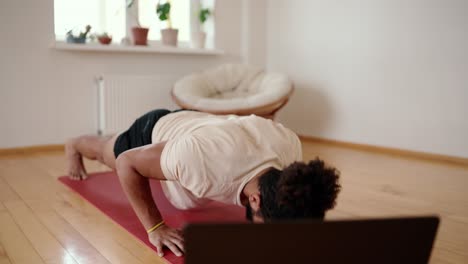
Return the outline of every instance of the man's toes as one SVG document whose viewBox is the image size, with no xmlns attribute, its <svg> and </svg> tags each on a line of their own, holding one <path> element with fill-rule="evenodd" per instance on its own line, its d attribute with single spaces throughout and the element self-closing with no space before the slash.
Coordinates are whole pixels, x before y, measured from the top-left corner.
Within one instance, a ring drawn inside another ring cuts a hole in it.
<svg viewBox="0 0 468 264">
<path fill-rule="evenodd" d="M 74 180 L 79 180 L 79 175 L 76 173 L 71 173 L 70 176 L 71 179 Z"/>
<path fill-rule="evenodd" d="M 86 180 L 88 177 L 89 176 L 85 173 L 87 172 L 81 171 L 79 175 L 79 179 L 84 180 Z"/>
</svg>

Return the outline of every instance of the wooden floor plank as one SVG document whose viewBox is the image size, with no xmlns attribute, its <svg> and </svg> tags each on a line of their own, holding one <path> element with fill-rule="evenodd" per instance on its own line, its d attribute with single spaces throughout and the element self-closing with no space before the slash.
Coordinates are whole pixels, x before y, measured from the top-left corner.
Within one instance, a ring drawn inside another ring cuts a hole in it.
<svg viewBox="0 0 468 264">
<path fill-rule="evenodd" d="M 11 264 L 11 262 L 6 252 L 1 243 L 0 244 L 0 264 Z"/>
<path fill-rule="evenodd" d="M 116 242 L 134 255 L 139 260 L 145 263 L 165 263 L 162 259 L 158 257 L 156 253 L 138 240 L 137 240 L 125 230 L 111 220 L 93 206 L 83 201 L 81 197 L 71 192 L 67 189 L 66 192 L 56 192 L 60 194 L 61 198 L 55 199 L 55 203 L 59 209 L 62 205 L 66 207 L 71 206 L 78 212 L 88 217 L 91 217 L 93 223 L 99 223 L 99 229 L 111 234 Z M 51 175 L 54 179 L 54 184 L 58 184 L 57 177 L 63 175 L 65 161 L 63 157 L 52 157 L 44 154 L 40 159 L 33 159 L 37 161 L 32 164 L 37 167 L 39 171 L 43 170 L 50 174 L 54 172 L 62 172 L 61 174 Z M 95 161 L 84 160 L 88 172 L 107 171 L 110 169 L 109 168 Z M 62 161 L 64 162 L 57 162 L 57 159 Z"/>
<path fill-rule="evenodd" d="M 106 264 L 110 263 L 103 255 L 99 253 L 97 249 L 91 244 L 71 225 L 64 219 L 56 213 L 52 207 L 50 202 L 47 202 L 31 200 L 26 202 L 43 224 L 57 239 L 60 243 L 79 264 Z"/>
<path fill-rule="evenodd" d="M 64 214 L 64 218 L 71 219 L 68 221 L 73 221 L 77 226 L 77 230 L 87 223 L 92 223 L 90 232 L 94 236 L 98 233 L 108 234 L 109 237 L 120 246 L 124 248 L 140 261 L 144 263 L 166 263 L 162 259 L 158 257 L 156 253 L 138 240 L 117 224 L 110 219 L 89 203 L 82 203 L 82 198 L 73 193 L 63 194 L 62 193 L 64 202 L 55 205 L 56 210 L 62 214 Z M 80 222 L 73 220 L 75 219 L 81 219 Z"/>
<path fill-rule="evenodd" d="M 0 214 L 0 242 L 3 246 L 6 253 L 9 257 L 12 262 L 18 264 L 45 263 L 36 251 L 24 234 L 19 228 L 9 213 L 3 210 Z"/>
<path fill-rule="evenodd" d="M 47 263 L 63 263 L 78 264 L 69 253 L 59 242 L 37 218 L 35 214 L 31 211 L 23 201 L 12 201 L 10 202 L 4 202 L 5 206 L 8 210 L 16 223 L 28 239 L 44 261 Z"/>
<path fill-rule="evenodd" d="M 55 196 L 53 195 L 58 191 L 58 187 L 50 177 L 44 177 L 44 175 L 37 171 L 37 169 L 28 162 L 30 158 L 26 158 L 22 161 L 16 161 L 12 162 L 7 166 L 0 168 L 0 173 L 2 174 L 5 181 L 16 194 L 24 200 L 31 200 L 35 199 L 42 200 Z"/>
<path fill-rule="evenodd" d="M 3 173 L 5 180 L 11 187 L 27 204 L 35 202 L 46 204 L 50 207 L 53 212 L 55 213 L 51 207 L 54 201 L 59 198 L 60 192 L 70 192 L 67 188 L 60 184 L 56 180 L 45 173 L 30 160 L 35 158 L 33 157 L 29 156 L 20 161 L 10 161 L 8 166 L 4 166 L 0 169 Z M 74 237 L 66 236 L 70 252 L 75 253 L 73 257 L 81 262 L 78 263 L 109 263 L 109 261 L 99 253 L 95 246 L 88 243 L 86 239 L 83 238 L 79 232 L 75 232 L 75 235 L 79 233 L 79 237 Z M 78 245 L 83 246 L 78 248 L 75 247 L 74 241 L 78 241 Z M 54 227 L 50 232 L 58 232 Z M 89 255 L 83 255 L 80 253 L 85 253 Z M 64 219 L 65 224 L 69 224 Z M 85 247 L 87 243 L 89 247 Z"/>
<path fill-rule="evenodd" d="M 379 217 L 436 214 L 440 216 L 442 220 L 432 256 L 431 263 L 468 263 L 468 223 L 458 224 L 453 222 L 452 217 L 465 220 L 468 215 L 468 195 L 466 195 L 466 186 L 468 186 L 468 168 L 464 166 L 429 162 L 421 160 L 404 158 L 336 147 L 323 144 L 314 144 L 304 143 L 304 156 L 306 160 L 312 159 L 318 156 L 340 169 L 343 189 L 339 197 L 336 209 L 329 214 L 332 219 L 335 211 L 339 211 L 352 214 L 358 217 Z"/>
<path fill-rule="evenodd" d="M 327 215 L 328 219 L 361 218 L 424 214 L 439 214 L 442 220 L 431 261 L 433 263 L 468 263 L 468 196 L 465 191 L 468 184 L 468 167 L 400 157 L 350 149 L 319 143 L 303 142 L 304 158 L 308 160 L 318 156 L 341 170 L 342 191 L 339 197 L 337 207 Z M 165 263 L 150 249 L 141 243 L 91 205 L 57 182 L 56 178 L 66 173 L 65 157 L 61 151 L 53 153 L 36 153 L 32 155 L 18 155 L 0 158 L 0 212 L 2 220 L 0 227 L 1 238 L 0 242 L 8 258 L 6 263 L 18 263 L 13 257 L 24 251 L 18 244 L 26 244 L 25 248 L 30 260 L 38 260 L 42 264 L 42 259 L 32 248 L 29 241 L 16 225 L 2 202 L 23 201 L 42 225 L 42 229 L 50 233 L 71 256 L 79 263 Z M 107 170 L 109 169 L 94 161 L 84 161 L 89 172 Z M 19 236 L 16 241 L 4 240 L 6 232 L 10 238 L 14 233 Z M 11 225 L 16 226 L 16 231 L 9 230 Z"/>
<path fill-rule="evenodd" d="M 104 224 L 100 220 L 96 221 L 96 218 L 90 215 L 86 215 L 83 210 L 75 208 L 72 204 L 60 203 L 55 205 L 56 212 L 69 223 L 84 237 L 105 257 L 112 263 L 142 263 L 129 251 L 114 240 L 114 234 L 107 232 Z"/>
<path fill-rule="evenodd" d="M 140 261 L 147 263 L 165 263 L 162 259 L 158 257 L 156 253 L 138 240 L 137 240 L 125 230 L 111 220 L 101 212 L 87 202 L 83 202 L 83 199 L 74 193 L 72 193 L 66 188 L 66 192 L 58 191 L 60 198 L 54 200 L 58 207 L 63 206 L 67 207 L 72 206 L 77 211 L 88 217 L 92 218 L 92 223 L 99 223 L 99 229 L 113 235 L 113 240 L 133 254 Z M 38 169 L 40 171 L 45 168 L 50 174 L 50 170 L 58 171 L 62 165 L 55 165 L 60 164 L 48 156 L 40 159 L 40 166 L 36 163 L 34 164 Z M 95 161 L 86 160 L 85 162 L 88 172 L 105 171 L 109 170 L 109 168 Z M 54 184 L 60 185 L 60 191 L 64 188 L 55 178 L 64 174 L 54 176 Z"/>
<path fill-rule="evenodd" d="M 29 157 L 22 161 L 30 166 L 20 166 L 12 162 L 9 167 L 4 168 L 8 173 L 6 180 L 11 187 L 28 203 L 35 200 L 55 204 L 56 213 L 72 226 L 102 255 L 111 262 L 115 262 L 121 260 L 125 260 L 125 263 L 138 263 L 141 261 L 155 263 L 162 263 L 160 258 L 151 250 L 145 246 L 144 247 L 124 230 L 118 227 L 99 211 L 90 205 L 79 197 L 72 193 L 54 178 L 49 175 L 49 170 L 44 170 L 42 166 L 47 163 L 42 158 L 39 166 L 35 157 Z M 90 162 L 92 167 L 108 169 L 94 162 Z M 83 208 L 92 210 L 91 215 L 92 221 L 89 215 L 83 213 Z M 71 202 L 62 200 L 62 197 L 71 197 L 75 197 Z M 106 234 L 112 234 L 113 238 L 104 239 L 109 235 Z M 112 226 L 115 230 L 109 230 L 108 226 Z M 50 190 L 45 194 L 43 188 Z M 109 222 L 102 225 L 102 220 Z M 54 165 L 47 166 L 53 169 Z M 102 231 L 106 229 L 108 233 Z M 25 176 L 29 174 L 34 176 Z M 92 233 L 88 230 L 94 230 Z M 15 177 L 12 175 L 20 175 Z M 64 196 L 61 194 L 68 194 Z"/>
<path fill-rule="evenodd" d="M 100 222 L 90 221 L 86 215 L 82 215 L 79 207 L 83 205 L 85 206 L 88 204 L 80 198 L 75 199 L 76 205 L 69 204 L 61 198 L 61 192 L 69 193 L 69 190 L 61 184 L 55 179 L 47 175 L 47 171 L 43 171 L 35 162 L 31 162 L 35 157 L 27 157 L 23 162 L 23 166 L 18 165 L 13 162 L 8 166 L 1 169 L 8 173 L 5 178 L 7 182 L 16 193 L 25 201 L 36 201 L 46 203 L 57 206 L 55 212 L 67 222 L 75 229 L 106 259 L 113 263 L 119 262 L 128 263 L 141 263 L 138 257 L 134 256 L 128 249 L 121 245 L 112 238 L 113 233 L 106 234 L 102 230 L 102 225 L 96 224 Z M 103 219 L 107 219 L 97 209 L 93 213 L 98 215 Z M 121 233 L 126 231 L 119 230 Z M 156 256 L 155 252 L 151 253 Z M 24 164 L 29 164 L 25 167 Z"/>
<path fill-rule="evenodd" d="M 10 187 L 5 180 L 1 177 L 0 178 L 0 202 L 11 201 L 16 201 L 20 200 L 20 198 Z"/>
</svg>

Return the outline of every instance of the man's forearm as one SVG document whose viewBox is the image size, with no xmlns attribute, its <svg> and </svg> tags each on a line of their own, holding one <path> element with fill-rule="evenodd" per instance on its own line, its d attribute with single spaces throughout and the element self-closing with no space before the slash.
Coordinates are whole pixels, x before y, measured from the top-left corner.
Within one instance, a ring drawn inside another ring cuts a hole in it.
<svg viewBox="0 0 468 264">
<path fill-rule="evenodd" d="M 150 229 L 162 221 L 162 217 L 152 197 L 151 191 L 149 183 L 149 178 L 160 180 L 166 180 L 159 164 L 161 153 L 165 145 L 165 141 L 160 143 L 144 146 L 128 150 L 118 156 L 116 163 L 116 168 L 122 187 L 128 198 L 135 212 L 146 230 Z M 148 238 L 152 245 L 154 245 L 159 255 L 164 256 L 163 247 L 166 246 L 177 256 L 181 256 L 184 250 L 183 237 L 180 231 L 166 225 L 162 225 L 148 233 Z"/>
<path fill-rule="evenodd" d="M 161 215 L 153 199 L 150 188 L 149 179 L 143 176 L 136 171 L 125 157 L 125 152 L 117 160 L 116 167 L 122 187 L 128 198 L 135 212 L 143 225 L 145 229 L 149 229 L 162 220 Z"/>
</svg>

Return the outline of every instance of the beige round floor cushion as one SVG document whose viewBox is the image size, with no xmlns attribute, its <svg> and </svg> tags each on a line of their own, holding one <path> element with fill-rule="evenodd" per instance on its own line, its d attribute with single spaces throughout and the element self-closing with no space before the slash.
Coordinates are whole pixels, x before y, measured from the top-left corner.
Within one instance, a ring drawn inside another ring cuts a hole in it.
<svg viewBox="0 0 468 264">
<path fill-rule="evenodd" d="M 277 73 L 268 73 L 260 68 L 239 64 L 226 64 L 203 72 L 194 74 L 187 76 L 176 82 L 172 90 L 172 96 L 176 103 L 183 108 L 197 110 L 217 114 L 234 114 L 243 115 L 254 114 L 264 116 L 271 116 L 278 110 L 287 103 L 287 101 L 293 90 L 293 85 L 287 76 Z"/>
</svg>

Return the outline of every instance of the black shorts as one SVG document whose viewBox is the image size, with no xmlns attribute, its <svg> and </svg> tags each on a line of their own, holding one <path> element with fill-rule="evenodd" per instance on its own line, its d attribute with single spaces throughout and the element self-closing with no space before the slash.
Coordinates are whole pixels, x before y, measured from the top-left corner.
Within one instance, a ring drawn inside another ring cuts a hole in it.
<svg viewBox="0 0 468 264">
<path fill-rule="evenodd" d="M 127 150 L 147 145 L 152 143 L 152 132 L 155 125 L 159 119 L 171 113 L 182 111 L 182 110 L 171 111 L 166 109 L 156 109 L 145 114 L 136 120 L 130 127 L 130 128 L 118 136 L 114 145 L 114 153 L 116 158 L 122 153 Z"/>
</svg>

